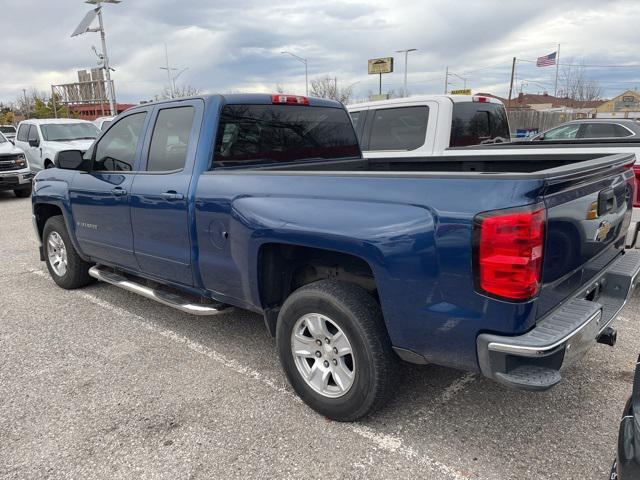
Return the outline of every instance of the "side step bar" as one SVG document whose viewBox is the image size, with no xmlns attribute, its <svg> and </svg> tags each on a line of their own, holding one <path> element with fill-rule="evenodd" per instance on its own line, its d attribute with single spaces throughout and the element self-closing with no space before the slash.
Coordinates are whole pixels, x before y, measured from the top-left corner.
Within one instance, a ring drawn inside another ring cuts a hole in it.
<svg viewBox="0 0 640 480">
<path fill-rule="evenodd" d="M 232 308 L 224 304 L 207 305 L 192 303 L 183 297 L 177 294 L 156 289 L 143 285 L 112 271 L 96 266 L 89 268 L 89 275 L 96 279 L 116 286 L 184 312 L 195 315 L 215 315 L 228 312 Z"/>
</svg>

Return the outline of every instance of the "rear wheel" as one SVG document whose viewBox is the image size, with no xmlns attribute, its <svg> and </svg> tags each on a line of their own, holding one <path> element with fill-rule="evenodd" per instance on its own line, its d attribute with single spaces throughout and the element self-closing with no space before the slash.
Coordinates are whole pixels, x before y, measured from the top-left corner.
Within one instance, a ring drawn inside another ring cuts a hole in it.
<svg viewBox="0 0 640 480">
<path fill-rule="evenodd" d="M 352 284 L 330 280 L 323 280 L 304 286 L 293 293 L 285 302 L 280 312 L 277 327 L 277 342 L 281 362 L 287 378 L 298 395 L 312 408 L 323 415 L 338 421 L 353 421 L 370 413 L 384 404 L 390 392 L 397 360 L 386 331 L 378 304 L 364 289 Z"/>
<path fill-rule="evenodd" d="M 87 274 L 91 264 L 82 260 L 74 248 L 69 236 L 62 216 L 55 216 L 48 219 L 43 230 L 43 239 L 45 258 L 46 264 L 50 274 L 56 284 L 65 289 L 73 289 L 85 286 L 92 282 L 92 278 Z"/>
</svg>

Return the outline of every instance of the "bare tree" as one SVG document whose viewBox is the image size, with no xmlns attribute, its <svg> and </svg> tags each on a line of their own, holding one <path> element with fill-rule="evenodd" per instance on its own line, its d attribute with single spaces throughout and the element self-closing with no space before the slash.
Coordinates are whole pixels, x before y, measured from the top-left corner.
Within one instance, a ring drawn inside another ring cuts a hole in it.
<svg viewBox="0 0 640 480">
<path fill-rule="evenodd" d="M 584 64 L 574 64 L 572 59 L 568 59 L 567 64 L 563 65 L 560 71 L 559 83 L 563 96 L 578 101 L 589 101 L 602 99 L 603 89 L 597 80 L 590 80 L 586 78 Z"/>
<path fill-rule="evenodd" d="M 284 94 L 285 92 L 284 87 L 279 83 L 277 83 L 276 86 L 276 93 L 280 94 Z"/>
<path fill-rule="evenodd" d="M 311 84 L 310 95 L 314 97 L 331 99 L 339 101 L 342 103 L 347 104 L 351 98 L 353 93 L 353 86 L 341 88 L 338 87 L 337 78 L 332 78 L 327 75 L 327 76 L 314 79 L 311 80 Z"/>
<path fill-rule="evenodd" d="M 164 87 L 158 98 L 161 99 L 180 98 L 198 95 L 201 90 L 188 84 L 184 84 L 182 85 L 176 86 L 173 92 L 173 98 L 172 93 L 170 87 Z"/>
</svg>

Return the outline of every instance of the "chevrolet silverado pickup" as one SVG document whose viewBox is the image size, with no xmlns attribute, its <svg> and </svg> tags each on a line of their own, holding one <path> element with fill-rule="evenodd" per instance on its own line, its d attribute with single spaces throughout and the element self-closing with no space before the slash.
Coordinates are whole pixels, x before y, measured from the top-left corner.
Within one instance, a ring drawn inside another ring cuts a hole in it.
<svg viewBox="0 0 640 480">
<path fill-rule="evenodd" d="M 12 190 L 17 197 L 24 198 L 31 196 L 33 175 L 31 172 L 27 161 L 23 151 L 16 147 L 0 132 L 0 191 L 7 190 Z"/>
<path fill-rule="evenodd" d="M 213 95 L 141 105 L 121 114 L 84 154 L 76 149 L 58 152 L 54 168 L 38 172 L 32 197 L 34 226 L 40 243 L 40 255 L 56 284 L 65 289 L 80 288 L 97 279 L 194 315 L 220 315 L 235 307 L 260 313 L 270 334 L 274 334 L 283 371 L 295 391 L 310 407 L 332 419 L 350 422 L 378 408 L 392 392 L 400 359 L 419 364 L 431 363 L 480 373 L 510 388 L 545 391 L 561 381 L 561 369 L 579 359 L 595 342 L 614 344 L 617 335 L 611 324 L 635 287 L 640 269 L 640 252 L 623 249 L 634 193 L 633 155 L 625 154 L 573 158 L 548 155 L 532 163 L 527 157 L 441 158 L 437 162 L 399 158 L 363 158 L 349 114 L 338 102 L 290 95 L 237 94 Z"/>
</svg>

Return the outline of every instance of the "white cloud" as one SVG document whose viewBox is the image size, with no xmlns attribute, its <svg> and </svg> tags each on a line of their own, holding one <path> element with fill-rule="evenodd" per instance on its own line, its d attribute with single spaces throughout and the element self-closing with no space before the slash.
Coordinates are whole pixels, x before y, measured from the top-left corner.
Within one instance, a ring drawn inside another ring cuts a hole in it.
<svg viewBox="0 0 640 480">
<path fill-rule="evenodd" d="M 121 4 L 104 6 L 108 44 L 119 101 L 136 101 L 152 98 L 167 82 L 164 66 L 164 42 L 168 43 L 171 63 L 176 68 L 189 67 L 178 79 L 206 91 L 272 91 L 278 83 L 293 92 L 304 92 L 304 66 L 279 52 L 287 49 L 309 59 L 309 76 L 331 75 L 344 84 L 356 83 L 356 97 L 377 89 L 377 78 L 366 75 L 366 59 L 392 55 L 400 48 L 419 48 L 410 57 L 409 89 L 414 93 L 439 93 L 443 90 L 445 66 L 465 77 L 472 88 L 506 95 L 511 58 L 533 59 L 554 50 L 557 43 L 562 43 L 562 58 L 601 64 L 634 63 L 640 33 L 634 27 L 640 19 L 634 0 L 600 1 L 539 0 L 535 2 L 505 2 L 500 0 L 458 1 L 433 0 L 426 2 L 273 0 L 267 3 L 254 0 L 190 0 L 124 0 Z M 88 7 L 78 0 L 23 0 L 3 5 L 3 50 L 0 56 L 0 101 L 11 102 L 27 87 L 49 90 L 49 84 L 75 81 L 75 70 L 96 66 L 90 47 L 100 43 L 95 33 L 70 39 L 70 34 Z M 632 69 L 588 69 L 588 74 L 603 82 L 609 96 L 640 79 L 640 68 Z M 523 62 L 518 64 L 517 78 L 553 85 L 554 68 L 540 69 Z M 396 72 L 383 77 L 384 89 L 398 89 L 402 86 L 403 58 L 396 57 Z M 529 92 L 543 88 L 530 83 Z"/>
</svg>

